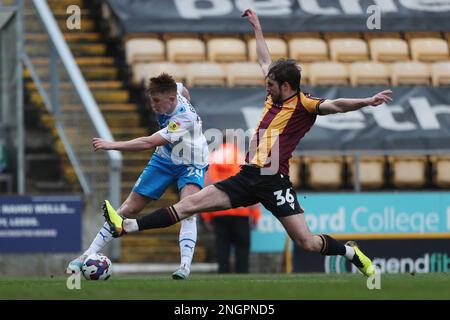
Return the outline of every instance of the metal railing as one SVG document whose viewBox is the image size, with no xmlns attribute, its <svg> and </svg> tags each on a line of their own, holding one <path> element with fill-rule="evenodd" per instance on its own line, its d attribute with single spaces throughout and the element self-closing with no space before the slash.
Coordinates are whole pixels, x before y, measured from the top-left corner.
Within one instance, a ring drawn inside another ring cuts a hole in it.
<svg viewBox="0 0 450 320">
<path fill-rule="evenodd" d="M 105 199 L 109 199 L 114 206 L 119 206 L 121 195 L 121 179 L 122 157 L 119 151 L 93 152 L 91 138 L 100 137 L 106 140 L 113 141 L 113 137 L 81 72 L 46 1 L 40 0 L 25 0 L 23 4 L 26 39 L 23 60 L 33 80 L 38 92 L 31 95 L 31 100 L 36 103 L 42 103 L 54 117 L 56 129 L 83 191 L 91 203 L 99 207 L 100 202 Z"/>
</svg>

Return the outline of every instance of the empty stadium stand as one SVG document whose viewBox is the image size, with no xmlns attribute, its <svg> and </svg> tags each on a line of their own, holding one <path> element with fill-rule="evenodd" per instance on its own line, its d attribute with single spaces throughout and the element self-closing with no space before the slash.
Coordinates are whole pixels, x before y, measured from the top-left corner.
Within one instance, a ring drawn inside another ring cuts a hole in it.
<svg viewBox="0 0 450 320">
<path fill-rule="evenodd" d="M 311 84 L 319 86 L 346 85 L 350 83 L 354 86 L 361 85 L 428 85 L 433 77 L 432 86 L 447 85 L 448 70 L 446 64 L 450 59 L 448 41 L 439 33 L 378 33 L 374 35 L 370 33 L 297 33 L 281 35 L 272 34 L 266 38 L 268 46 L 274 59 L 283 58 L 296 59 L 304 70 L 310 64 L 314 64 L 312 74 L 318 74 L 311 77 L 304 77 L 306 83 L 311 80 Z M 259 85 L 260 81 L 246 82 L 236 82 L 232 79 L 236 71 L 234 67 L 228 68 L 227 64 L 241 62 L 256 62 L 256 40 L 249 35 L 215 36 L 210 34 L 178 35 L 164 34 L 163 36 L 153 35 L 148 38 L 143 38 L 139 35 L 130 35 L 124 39 L 127 61 L 132 71 L 133 82 L 140 85 L 145 73 L 140 69 L 148 67 L 141 64 L 161 61 L 179 64 L 179 69 L 174 71 L 179 79 L 194 78 L 198 76 L 190 76 L 189 72 L 197 72 L 196 68 L 189 67 L 189 63 L 210 62 L 220 63 L 227 80 L 214 81 L 212 85 L 237 86 Z M 327 79 L 320 76 L 322 63 L 332 61 L 340 64 L 322 64 L 328 68 L 332 68 L 334 77 Z M 204 81 L 197 84 L 199 86 L 205 85 Z"/>
<path fill-rule="evenodd" d="M 317 86 L 400 86 L 423 85 L 444 86 L 450 84 L 450 62 L 448 52 L 448 33 L 430 32 L 385 32 L 381 33 L 335 32 L 316 33 L 310 32 L 282 34 L 270 34 L 266 37 L 269 48 L 274 58 L 292 58 L 298 60 L 302 70 L 302 84 Z M 194 36 L 184 36 L 165 34 L 159 37 L 168 48 L 170 40 L 192 38 L 199 49 L 196 57 L 183 59 L 168 67 L 167 62 L 175 59 L 167 57 L 165 63 L 154 63 L 152 69 L 148 64 L 130 65 L 133 70 L 133 84 L 139 84 L 146 75 L 166 70 L 175 75 L 179 81 L 185 80 L 189 86 L 225 86 L 229 87 L 262 86 L 264 79 L 256 62 L 255 41 L 251 34 L 216 35 L 199 33 Z M 406 188 L 415 184 L 403 183 L 401 178 L 393 178 L 387 182 L 386 167 L 392 169 L 399 164 L 395 161 L 384 161 L 384 156 L 363 157 L 361 159 L 360 169 L 361 187 L 368 190 L 384 188 L 389 185 L 400 188 Z M 294 179 L 296 185 L 300 186 L 304 174 L 300 169 L 305 166 L 308 177 L 303 187 L 321 188 L 320 176 L 315 176 L 315 163 L 307 157 L 303 160 L 293 161 L 292 167 L 297 178 L 297 173 L 302 172 L 300 179 Z M 347 181 L 349 186 L 353 184 L 354 175 L 353 168 L 353 157 L 346 157 L 344 162 L 338 161 L 337 165 L 328 160 L 328 166 L 336 168 L 331 175 L 335 177 L 344 175 L 343 166 L 347 168 Z M 336 178 L 325 188 L 340 188 L 346 183 Z M 421 182 L 415 185 L 426 185 L 428 178 L 425 173 Z"/>
</svg>

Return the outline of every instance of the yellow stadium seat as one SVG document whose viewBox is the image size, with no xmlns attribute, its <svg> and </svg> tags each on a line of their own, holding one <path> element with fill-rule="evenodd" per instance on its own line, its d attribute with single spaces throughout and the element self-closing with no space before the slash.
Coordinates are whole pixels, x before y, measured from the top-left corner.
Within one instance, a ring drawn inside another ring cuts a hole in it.
<svg viewBox="0 0 450 320">
<path fill-rule="evenodd" d="M 254 62 L 239 62 L 235 63 L 231 63 L 226 66 L 227 81 L 227 85 L 231 87 L 236 86 L 254 86 L 259 85 L 264 86 L 265 82 L 264 74 L 259 64 Z"/>
<path fill-rule="evenodd" d="M 206 48 L 204 43 L 202 40 L 194 38 L 175 38 L 167 41 L 166 43 L 168 60 L 172 62 L 183 62 L 204 61 L 205 59 Z"/>
<path fill-rule="evenodd" d="M 365 85 L 388 85 L 390 82 L 390 75 L 388 66 L 386 64 L 379 62 L 369 61 L 371 62 L 355 62 L 349 65 L 350 77 L 350 81 L 352 86 Z"/>
<path fill-rule="evenodd" d="M 441 39 L 433 38 L 418 38 L 410 40 L 411 53 L 413 60 L 417 60 L 426 62 L 430 62 L 449 59 L 449 49 L 448 44 L 445 40 Z"/>
<path fill-rule="evenodd" d="M 433 182 L 436 186 L 444 188 L 450 188 L 450 155 L 434 155 L 429 157 L 432 164 L 433 170 Z"/>
<path fill-rule="evenodd" d="M 303 159 L 306 166 L 307 174 L 307 183 L 311 188 L 316 189 L 336 189 L 342 186 L 343 163 L 343 159 L 340 157 L 325 157 L 322 156 L 318 157 L 306 157 Z"/>
<path fill-rule="evenodd" d="M 369 44 L 372 60 L 380 61 L 385 62 L 392 62 L 405 60 L 409 60 L 409 53 L 408 46 L 407 42 L 401 39 L 389 38 L 377 38 L 370 40 Z"/>
<path fill-rule="evenodd" d="M 267 37 L 266 41 L 269 51 L 273 61 L 282 58 L 288 58 L 288 50 L 286 42 L 280 38 L 273 38 Z M 248 42 L 249 60 L 253 62 L 257 61 L 256 44 L 256 40 L 252 38 Z"/>
<path fill-rule="evenodd" d="M 212 62 L 199 62 L 193 63 L 186 64 L 185 68 L 186 72 L 186 82 L 188 86 L 224 86 L 226 79 L 226 75 L 222 65 Z"/>
<path fill-rule="evenodd" d="M 156 63 L 137 63 L 133 64 L 132 69 L 132 80 L 134 84 L 139 85 L 144 79 L 147 85 L 147 81 L 151 77 L 157 76 L 162 73 L 165 72 L 169 74 L 178 82 L 183 82 L 185 78 L 185 72 L 183 68 L 179 64 L 166 62 L 160 62 Z"/>
<path fill-rule="evenodd" d="M 329 41 L 331 60 L 345 62 L 362 61 L 369 59 L 367 43 L 363 40 L 359 39 L 343 38 L 336 38 Z"/>
<path fill-rule="evenodd" d="M 448 85 L 450 85 L 450 61 L 442 61 L 440 62 L 436 62 L 432 64 L 431 65 L 431 72 L 432 82 L 433 86 Z"/>
<path fill-rule="evenodd" d="M 361 189 L 378 189 L 383 187 L 385 182 L 384 179 L 385 157 L 381 156 L 361 156 L 359 164 L 359 177 L 360 185 Z M 355 161 L 354 157 L 346 157 L 346 161 L 349 174 L 349 179 L 351 184 L 354 185 L 355 181 Z"/>
<path fill-rule="evenodd" d="M 348 85 L 349 75 L 346 65 L 341 63 L 333 62 L 316 62 L 309 65 L 309 81 L 312 86 L 321 85 Z"/>
<path fill-rule="evenodd" d="M 418 84 L 429 85 L 430 81 L 430 72 L 427 64 L 420 62 L 410 61 L 404 62 L 396 62 L 391 65 L 391 82 L 393 86 L 402 85 L 413 85 Z"/>
<path fill-rule="evenodd" d="M 427 181 L 426 172 L 427 156 L 389 156 L 388 159 L 391 169 L 391 180 L 393 185 L 398 188 L 417 188 L 424 187 Z"/>
<path fill-rule="evenodd" d="M 125 44 L 125 48 L 126 58 L 127 64 L 131 65 L 135 63 L 147 62 L 158 61 L 165 61 L 165 53 L 164 44 L 162 40 L 156 39 L 152 39 L 132 38 L 134 39 L 127 40 Z"/>
<path fill-rule="evenodd" d="M 405 40 L 409 42 L 413 39 L 420 38 L 436 38 L 440 39 L 443 37 L 442 36 L 440 32 L 432 31 L 407 31 L 409 32 L 405 32 L 404 35 Z"/>
<path fill-rule="evenodd" d="M 296 39 L 291 39 L 288 43 L 290 55 L 290 58 L 295 59 L 300 62 L 306 62 L 317 61 L 328 60 L 328 49 L 327 44 L 324 40 L 316 38 L 294 38 Z"/>
<path fill-rule="evenodd" d="M 297 189 L 301 187 L 301 161 L 300 157 L 296 156 L 293 156 L 289 161 L 289 177 L 294 189 Z"/>
<path fill-rule="evenodd" d="M 234 38 L 215 38 L 208 40 L 207 45 L 208 58 L 210 61 L 223 62 L 230 62 L 247 61 L 247 50 L 245 42 L 242 40 Z"/>
</svg>

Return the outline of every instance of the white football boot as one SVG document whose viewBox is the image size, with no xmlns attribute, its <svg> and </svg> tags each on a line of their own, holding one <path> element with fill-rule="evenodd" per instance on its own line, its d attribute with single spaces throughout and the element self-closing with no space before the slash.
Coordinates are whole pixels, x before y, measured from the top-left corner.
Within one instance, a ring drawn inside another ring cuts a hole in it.
<svg viewBox="0 0 450 320">
<path fill-rule="evenodd" d="M 189 277 L 190 271 L 186 266 L 187 265 L 183 265 L 176 271 L 172 274 L 172 279 L 177 280 L 185 280 Z"/>
<path fill-rule="evenodd" d="M 81 272 L 81 269 L 85 259 L 87 258 L 87 255 L 85 254 L 80 255 L 80 256 L 69 262 L 68 266 L 66 270 L 66 273 L 69 274 L 77 273 Z"/>
</svg>

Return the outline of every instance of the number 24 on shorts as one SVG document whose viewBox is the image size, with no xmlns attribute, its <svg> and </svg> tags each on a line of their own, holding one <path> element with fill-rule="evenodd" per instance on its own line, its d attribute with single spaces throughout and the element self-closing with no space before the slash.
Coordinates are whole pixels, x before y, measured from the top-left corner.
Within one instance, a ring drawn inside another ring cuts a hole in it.
<svg viewBox="0 0 450 320">
<path fill-rule="evenodd" d="M 294 207 L 294 200 L 295 200 L 294 196 L 291 192 L 292 188 L 288 188 L 285 192 L 285 195 L 283 195 L 283 190 L 278 190 L 274 192 L 274 194 L 276 197 L 277 202 L 277 206 L 281 206 L 287 202 L 293 209 Z"/>
<path fill-rule="evenodd" d="M 187 177 L 194 175 L 198 176 L 199 177 L 203 177 L 203 170 L 201 169 L 197 169 L 193 167 L 188 167 L 187 170 L 188 170 L 188 174 Z"/>
</svg>

